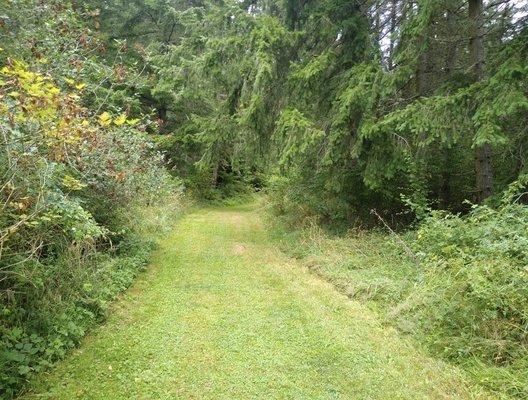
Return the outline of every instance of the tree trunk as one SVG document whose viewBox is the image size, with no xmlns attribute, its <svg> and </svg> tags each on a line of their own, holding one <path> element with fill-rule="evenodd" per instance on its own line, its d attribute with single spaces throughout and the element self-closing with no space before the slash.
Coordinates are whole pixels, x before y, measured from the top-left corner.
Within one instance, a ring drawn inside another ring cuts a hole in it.
<svg viewBox="0 0 528 400">
<path fill-rule="evenodd" d="M 484 33 L 483 4 L 483 0 L 469 0 L 470 44 L 470 53 L 473 71 L 478 82 L 479 81 L 485 78 L 484 66 L 485 62 Z"/>
<path fill-rule="evenodd" d="M 470 29 L 470 38 L 469 43 L 472 66 L 476 81 L 481 81 L 485 79 L 485 62 L 484 31 L 484 11 L 483 0 L 468 0 Z M 475 163 L 476 181 L 477 201 L 481 203 L 492 194 L 493 175 L 492 166 L 492 152 L 490 144 L 485 144 L 475 149 Z"/>
<path fill-rule="evenodd" d="M 456 62 L 456 58 L 458 53 L 458 42 L 456 39 L 452 42 L 448 42 L 445 51 L 446 51 L 445 70 L 445 76 L 446 80 L 451 79 L 453 74 L 455 71 Z M 455 15 L 451 9 L 447 9 L 446 22 L 448 32 L 454 32 L 456 28 L 455 19 Z"/>
<path fill-rule="evenodd" d="M 492 194 L 492 183 L 493 179 L 492 162 L 492 154 L 491 147 L 488 143 L 475 149 L 475 161 L 477 193 L 477 201 L 481 203 Z"/>
<path fill-rule="evenodd" d="M 165 126 L 167 121 L 167 106 L 164 104 L 160 104 L 157 109 L 158 123 L 159 127 L 161 128 Z"/>
<path fill-rule="evenodd" d="M 427 24 L 419 34 L 417 39 L 419 47 L 418 63 L 416 71 L 416 93 L 418 97 L 422 97 L 427 95 L 429 84 L 427 74 L 429 67 L 429 61 L 431 56 L 432 56 L 429 45 L 429 36 L 431 31 L 431 27 L 433 22 L 429 17 L 427 23 Z M 417 7 L 421 7 L 420 5 Z"/>
<path fill-rule="evenodd" d="M 374 16 L 375 14 L 374 22 L 374 28 L 376 44 L 378 51 L 379 61 L 382 66 L 383 66 L 383 53 L 381 45 L 381 25 L 380 8 L 381 6 L 379 1 L 376 1 L 374 7 Z"/>
<path fill-rule="evenodd" d="M 441 149 L 443 160 L 442 182 L 440 192 L 441 205 L 445 209 L 450 209 L 452 193 L 451 188 L 451 165 L 452 161 L 451 152 L 451 148 L 446 144 L 444 144 Z M 454 74 L 456 65 L 457 45 L 455 41 L 452 43 L 447 43 L 447 46 L 445 50 L 446 54 L 444 77 L 446 82 L 450 80 Z M 448 8 L 446 15 L 446 24 L 448 32 L 455 32 L 455 16 L 452 10 Z M 451 142 L 451 138 L 445 138 L 446 142 Z"/>
<path fill-rule="evenodd" d="M 396 23 L 397 15 L 397 4 L 398 6 L 397 0 L 392 0 L 390 19 L 390 41 L 389 46 L 388 63 L 388 67 L 389 71 L 393 69 L 394 61 L 395 38 Z"/>
<path fill-rule="evenodd" d="M 211 180 L 211 184 L 213 188 L 217 188 L 218 184 L 219 165 L 219 162 L 215 162 L 213 168 Z"/>
</svg>

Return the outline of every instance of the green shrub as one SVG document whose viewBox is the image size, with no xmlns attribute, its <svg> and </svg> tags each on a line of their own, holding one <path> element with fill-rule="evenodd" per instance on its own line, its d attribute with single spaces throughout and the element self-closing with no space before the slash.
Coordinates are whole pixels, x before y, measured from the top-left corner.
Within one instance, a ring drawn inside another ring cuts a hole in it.
<svg viewBox="0 0 528 400">
<path fill-rule="evenodd" d="M 318 225 L 311 223 L 299 230 L 293 231 L 278 227 L 273 230 L 286 250 L 299 259 L 315 273 L 332 282 L 338 289 L 351 298 L 364 302 L 378 311 L 385 322 L 412 336 L 429 348 L 432 353 L 464 367 L 473 378 L 493 391 L 517 398 L 526 398 L 528 391 L 528 206 L 508 203 L 495 209 L 485 206 L 474 206 L 469 215 L 459 216 L 444 212 L 434 212 L 422 221 L 417 230 L 400 233 L 399 240 L 391 232 L 354 230 L 345 235 L 330 235 Z M 408 255 L 410 249 L 414 254 L 414 260 Z M 408 250 L 402 244 L 403 239 L 407 243 Z"/>
<path fill-rule="evenodd" d="M 146 264 L 157 234 L 169 226 L 180 209 L 180 182 L 167 173 L 164 162 L 146 132 L 153 129 L 149 116 L 140 114 L 136 91 L 141 79 L 139 71 L 112 64 L 94 55 L 102 43 L 70 5 L 58 1 L 38 2 L 25 0 L 9 2 L 4 10 L 13 23 L 13 32 L 3 36 L 0 56 L 0 398 L 13 398 L 31 375 L 47 368 L 78 343 L 89 329 L 104 318 L 109 302 L 130 285 Z M 124 82 L 128 75 L 134 75 L 134 83 Z"/>
<path fill-rule="evenodd" d="M 43 264 L 40 271 L 34 271 L 35 277 L 41 281 L 38 287 L 27 286 L 22 289 L 26 296 L 17 296 L 16 301 L 5 303 L 2 309 L 2 317 L 0 325 L 0 343 L 2 350 L 0 354 L 0 387 L 8 397 L 14 395 L 16 391 L 33 373 L 41 371 L 65 355 L 66 351 L 78 344 L 88 329 L 104 318 L 108 302 L 131 284 L 137 273 L 143 269 L 147 261 L 149 245 L 145 243 L 141 252 L 124 256 L 113 256 L 96 253 L 81 259 L 72 254 L 62 256 L 62 259 L 48 265 Z"/>
<path fill-rule="evenodd" d="M 429 334 L 433 346 L 450 357 L 458 358 L 477 357 L 498 364 L 507 364 L 521 357 L 527 357 L 526 345 L 528 336 L 528 207 L 521 205 L 507 205 L 496 210 L 483 206 L 474 207 L 469 216 L 461 217 L 443 213 L 435 213 L 423 222 L 417 234 L 416 247 L 423 257 L 424 283 L 417 294 L 411 294 L 407 301 L 409 306 L 407 311 L 415 315 L 422 329 Z"/>
<path fill-rule="evenodd" d="M 336 227 L 346 221 L 350 211 L 346 203 L 337 197 L 329 195 L 323 199 L 321 197 L 321 189 L 315 185 L 306 186 L 302 185 L 297 181 L 298 177 L 289 177 L 273 175 L 268 180 L 267 190 L 269 203 L 275 214 L 280 216 L 284 222 L 291 226 L 308 225 L 316 223 L 321 223 L 327 226 Z"/>
</svg>

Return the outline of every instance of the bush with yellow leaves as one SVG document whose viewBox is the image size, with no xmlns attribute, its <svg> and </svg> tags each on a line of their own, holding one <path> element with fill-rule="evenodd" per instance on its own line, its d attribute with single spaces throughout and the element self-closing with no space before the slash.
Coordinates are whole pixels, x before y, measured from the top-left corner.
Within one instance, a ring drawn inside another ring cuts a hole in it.
<svg viewBox="0 0 528 400">
<path fill-rule="evenodd" d="M 170 195 L 175 185 L 163 166 L 162 159 L 140 128 L 140 120 L 129 118 L 126 113 L 92 112 L 81 104 L 85 83 L 69 79 L 54 78 L 34 71 L 24 62 L 8 58 L 0 70 L 0 345 L 5 350 L 0 353 L 0 392 L 11 396 L 32 373 L 45 368 L 80 340 L 87 328 L 103 315 L 106 302 L 128 285 L 147 260 L 150 243 L 133 235 L 133 229 L 122 215 L 132 204 L 151 204 Z"/>
</svg>

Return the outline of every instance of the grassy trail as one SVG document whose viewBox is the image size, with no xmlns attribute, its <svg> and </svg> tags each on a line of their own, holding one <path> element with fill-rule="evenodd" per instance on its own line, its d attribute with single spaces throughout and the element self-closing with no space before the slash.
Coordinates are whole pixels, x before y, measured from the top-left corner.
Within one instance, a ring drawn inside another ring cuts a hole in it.
<svg viewBox="0 0 528 400">
<path fill-rule="evenodd" d="M 380 399 L 453 399 L 488 398 L 477 389 L 466 384 L 458 371 L 426 356 L 414 343 L 398 335 L 393 329 L 382 326 L 374 313 L 359 303 L 351 301 L 298 265 L 276 248 L 259 221 L 259 210 L 253 206 L 202 209 L 186 216 L 163 241 L 153 260 L 151 269 L 116 305 L 109 320 L 87 338 L 81 348 L 57 366 L 53 373 L 40 377 L 25 398 L 82 399 Z"/>
</svg>

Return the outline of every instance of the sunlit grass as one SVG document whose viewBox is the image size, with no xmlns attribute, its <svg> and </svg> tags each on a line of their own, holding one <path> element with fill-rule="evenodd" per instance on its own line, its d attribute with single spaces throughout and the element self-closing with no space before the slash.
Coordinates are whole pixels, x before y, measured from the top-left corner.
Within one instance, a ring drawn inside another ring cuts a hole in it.
<svg viewBox="0 0 528 400">
<path fill-rule="evenodd" d="M 202 209 L 184 217 L 173 232 L 163 239 L 149 271 L 125 297 L 117 303 L 109 321 L 90 336 L 81 347 L 49 375 L 42 375 L 26 398 L 83 399 L 429 399 L 486 398 L 479 388 L 470 388 L 457 370 L 425 356 L 415 343 L 398 335 L 395 330 L 383 326 L 375 313 L 359 303 L 352 301 L 277 249 L 258 219 L 261 211 L 252 207 Z"/>
</svg>

